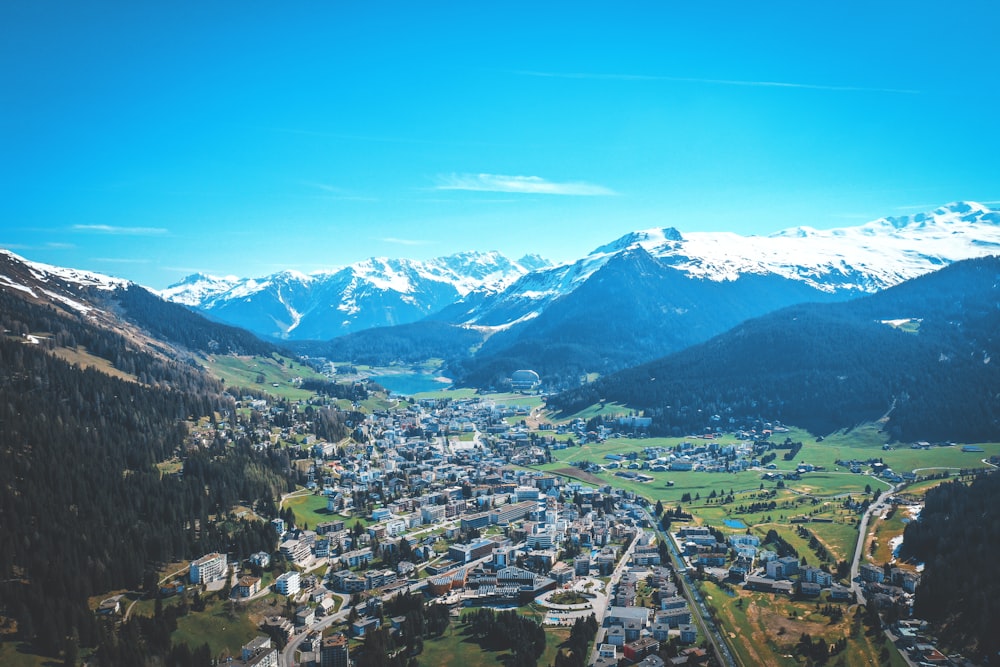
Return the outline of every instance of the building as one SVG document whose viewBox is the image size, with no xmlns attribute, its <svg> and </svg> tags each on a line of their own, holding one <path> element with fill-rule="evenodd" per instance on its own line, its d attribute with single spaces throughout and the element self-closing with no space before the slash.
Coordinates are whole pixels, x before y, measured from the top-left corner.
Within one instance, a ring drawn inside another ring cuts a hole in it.
<svg viewBox="0 0 1000 667">
<path fill-rule="evenodd" d="M 278 663 L 278 653 L 276 648 L 272 645 L 271 638 L 266 636 L 259 636 L 242 646 L 241 654 L 241 661 L 235 664 L 241 667 L 276 667 Z"/>
<path fill-rule="evenodd" d="M 659 642 L 651 637 L 645 637 L 626 643 L 623 648 L 623 653 L 626 658 L 634 662 L 638 662 L 647 656 L 656 652 L 659 648 Z"/>
<path fill-rule="evenodd" d="M 489 526 L 490 518 L 490 514 L 488 511 L 479 513 L 468 515 L 461 519 L 461 529 L 463 532 L 467 532 L 472 529 L 481 529 Z"/>
<path fill-rule="evenodd" d="M 526 501 L 505 505 L 490 512 L 490 522 L 496 524 L 505 524 L 522 519 L 535 511 L 538 505 L 536 501 Z"/>
<path fill-rule="evenodd" d="M 280 546 L 280 551 L 286 560 L 289 562 L 297 564 L 301 563 L 308 559 L 311 554 L 310 545 L 304 540 L 289 539 L 282 542 Z"/>
<path fill-rule="evenodd" d="M 452 560 L 461 564 L 469 563 L 490 554 L 496 546 L 496 542 L 488 539 L 480 539 L 467 544 L 457 544 L 449 546 L 448 557 Z"/>
<path fill-rule="evenodd" d="M 320 667 L 349 667 L 349 649 L 347 637 L 343 634 L 335 634 L 323 638 L 320 653 Z"/>
<path fill-rule="evenodd" d="M 245 598 L 251 597 L 259 592 L 260 588 L 260 578 L 251 576 L 244 576 L 240 578 L 236 587 L 236 593 L 238 597 Z"/>
<path fill-rule="evenodd" d="M 540 382 L 540 376 L 536 371 L 528 369 L 514 371 L 511 376 L 511 388 L 515 391 L 530 391 L 536 387 Z"/>
<path fill-rule="evenodd" d="M 300 590 L 301 581 L 299 573 L 295 571 L 289 571 L 279 576 L 275 581 L 275 589 L 280 594 L 289 596 L 297 594 Z"/>
<path fill-rule="evenodd" d="M 190 582 L 194 584 L 203 584 L 222 579 L 226 576 L 228 568 L 227 558 L 225 554 L 214 553 L 210 553 L 191 563 L 189 577 Z"/>
</svg>

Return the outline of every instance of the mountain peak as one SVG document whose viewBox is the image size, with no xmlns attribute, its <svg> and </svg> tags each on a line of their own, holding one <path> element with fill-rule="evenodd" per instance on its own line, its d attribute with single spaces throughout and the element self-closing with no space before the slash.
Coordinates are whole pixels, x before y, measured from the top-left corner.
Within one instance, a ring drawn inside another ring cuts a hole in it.
<svg viewBox="0 0 1000 667">
<path fill-rule="evenodd" d="M 672 227 L 656 228 L 632 232 L 621 237 L 611 243 L 602 246 L 594 250 L 590 255 L 608 254 L 615 253 L 635 245 L 643 246 L 647 250 L 658 248 L 671 243 L 679 243 L 685 240 L 677 229 Z"/>
</svg>

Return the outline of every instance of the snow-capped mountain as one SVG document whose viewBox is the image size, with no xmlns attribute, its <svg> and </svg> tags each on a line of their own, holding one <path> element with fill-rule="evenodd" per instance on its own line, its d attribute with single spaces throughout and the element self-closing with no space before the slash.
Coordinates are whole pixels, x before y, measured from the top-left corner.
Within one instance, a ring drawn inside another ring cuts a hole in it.
<svg viewBox="0 0 1000 667">
<path fill-rule="evenodd" d="M 502 329 L 535 318 L 555 300 L 576 290 L 615 256 L 640 247 L 653 257 L 691 278 L 723 282 L 750 275 L 776 276 L 796 281 L 825 294 L 838 295 L 875 292 L 959 260 L 1000 253 L 1000 213 L 975 202 L 958 202 L 912 216 L 882 218 L 859 226 L 826 230 L 798 227 L 763 236 L 744 236 L 729 232 L 700 232 L 682 233 L 672 227 L 632 232 L 600 247 L 576 262 L 538 270 L 524 276 L 494 298 L 455 305 L 447 311 L 451 320 L 466 324 Z"/>
<path fill-rule="evenodd" d="M 217 278 L 196 274 L 162 291 L 164 298 L 196 308 L 216 318 L 267 336 L 296 340 L 323 339 L 374 327 L 409 323 L 423 318 L 475 292 L 480 297 L 500 291 L 516 279 L 548 263 L 535 255 L 523 258 L 524 264 L 513 261 L 496 252 L 465 252 L 428 261 L 382 258 L 371 258 L 338 270 L 308 274 L 286 271 L 257 279 Z"/>
<path fill-rule="evenodd" d="M 338 270 L 306 275 L 288 271 L 257 279 L 214 278 L 196 274 L 160 293 L 166 298 L 191 306 L 222 321 L 250 329 L 258 334 L 292 340 L 326 339 L 370 328 L 415 322 L 427 317 L 463 326 L 476 326 L 491 334 L 522 329 L 545 312 L 554 302 L 571 294 L 595 276 L 612 259 L 641 249 L 661 266 L 669 267 L 688 279 L 724 284 L 753 276 L 781 279 L 798 287 L 778 290 L 790 297 L 824 300 L 877 291 L 962 259 L 1000 253 L 1000 213 L 973 202 L 958 202 L 918 215 L 879 219 L 859 226 L 825 230 L 802 226 L 763 236 L 744 236 L 729 232 L 682 232 L 672 227 L 635 231 L 601 246 L 577 261 L 554 266 L 534 255 L 513 261 L 498 253 L 468 252 L 423 262 L 405 259 L 372 258 Z M 774 307 L 788 304 L 780 299 Z"/>
<path fill-rule="evenodd" d="M 68 308 L 82 314 L 91 313 L 95 308 L 82 294 L 88 290 L 96 290 L 105 292 L 127 287 L 132 284 L 129 281 L 83 270 L 60 267 L 28 260 L 12 252 L 0 248 L 0 287 L 6 287 L 23 295 L 34 301 Z"/>
</svg>

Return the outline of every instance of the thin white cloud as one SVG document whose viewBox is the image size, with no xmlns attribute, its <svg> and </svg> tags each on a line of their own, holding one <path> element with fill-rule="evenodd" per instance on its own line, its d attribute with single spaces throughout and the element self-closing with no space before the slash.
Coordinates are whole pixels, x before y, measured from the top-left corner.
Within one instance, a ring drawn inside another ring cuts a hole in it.
<svg viewBox="0 0 1000 667">
<path fill-rule="evenodd" d="M 478 174 L 452 174 L 439 176 L 436 190 L 457 190 L 491 192 L 502 192 L 524 194 L 539 194 L 589 196 L 599 196 L 616 195 L 614 191 L 602 186 L 584 182 L 554 182 L 535 176 L 504 175 L 482 173 Z"/>
<path fill-rule="evenodd" d="M 431 242 L 426 240 L 408 239 L 404 239 L 393 237 L 385 237 L 378 239 L 382 242 L 407 246 L 419 246 L 432 244 Z"/>
<path fill-rule="evenodd" d="M 654 81 L 753 87 L 763 87 L 850 92 L 872 92 L 913 95 L 922 93 L 917 90 L 875 87 L 845 86 L 760 80 L 740 80 L 649 75 L 589 73 L 566 73 L 516 70 L 511 73 L 516 75 L 550 78 L 624 81 Z"/>
<path fill-rule="evenodd" d="M 50 249 L 72 249 L 76 247 L 75 244 L 60 242 L 49 242 L 44 245 Z"/>
<path fill-rule="evenodd" d="M 91 232 L 114 235 L 129 235 L 146 236 L 163 235 L 168 233 L 168 230 L 164 228 L 144 227 L 123 227 L 99 224 L 95 225 L 86 225 L 79 224 L 71 226 L 74 231 L 85 232 Z"/>
</svg>

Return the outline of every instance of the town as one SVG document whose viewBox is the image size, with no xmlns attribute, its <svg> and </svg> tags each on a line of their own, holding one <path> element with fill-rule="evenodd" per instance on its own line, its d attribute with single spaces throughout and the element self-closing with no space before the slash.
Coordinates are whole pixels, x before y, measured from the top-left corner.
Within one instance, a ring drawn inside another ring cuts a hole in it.
<svg viewBox="0 0 1000 667">
<path fill-rule="evenodd" d="M 227 665 L 357 665 L 368 644 L 384 647 L 386 635 L 398 646 L 413 646 L 415 629 L 399 601 L 419 596 L 421 613 L 431 606 L 455 621 L 470 609 L 515 610 L 529 604 L 540 612 L 539 624 L 550 629 L 593 624 L 585 655 L 559 655 L 562 664 L 594 665 L 737 664 L 716 613 L 705 605 L 702 580 L 723 588 L 825 603 L 827 613 L 838 618 L 859 601 L 874 611 L 863 622 L 884 627 L 877 611 L 883 611 L 887 636 L 910 664 L 965 664 L 939 654 L 910 613 L 920 573 L 908 568 L 867 563 L 813 566 L 779 535 L 756 536 L 737 522 L 719 528 L 700 524 L 680 507 L 665 508 L 632 491 L 534 469 L 568 447 L 614 437 L 642 439 L 643 418 L 634 416 L 588 423 L 581 419 L 555 426 L 537 418 L 537 406 L 519 405 L 517 395 L 397 400 L 391 408 L 375 410 L 353 425 L 354 437 L 333 443 L 317 438 L 310 418 L 327 400 L 319 397 L 298 404 L 246 395 L 232 415 L 192 430 L 190 447 L 219 438 L 250 438 L 257 449 L 290 448 L 289 466 L 298 488 L 283 497 L 277 517 L 256 517 L 274 527 L 274 551 L 205 554 L 160 583 L 160 596 L 217 595 L 239 609 L 255 609 L 257 631 Z M 735 444 L 722 444 L 703 434 L 671 448 L 644 446 L 578 465 L 583 476 L 600 471 L 636 483 L 652 482 L 651 473 L 758 471 L 761 492 L 719 498 L 719 502 L 760 502 L 762 508 L 777 509 L 763 482 L 783 484 L 824 468 L 803 463 L 779 471 L 773 460 L 793 461 L 802 444 L 774 438 L 786 430 L 779 424 L 761 424 L 759 430 L 738 431 Z M 877 459 L 836 461 L 857 475 L 862 471 L 891 485 L 908 481 Z M 887 492 L 877 508 L 878 496 L 844 500 L 843 509 L 858 522 L 872 510 L 896 509 Z M 827 518 L 789 517 L 803 540 L 810 540 L 809 523 Z M 112 597 L 97 612 L 120 617 L 126 610 Z M 834 656 L 845 647 L 841 643 L 822 649 Z"/>
</svg>

